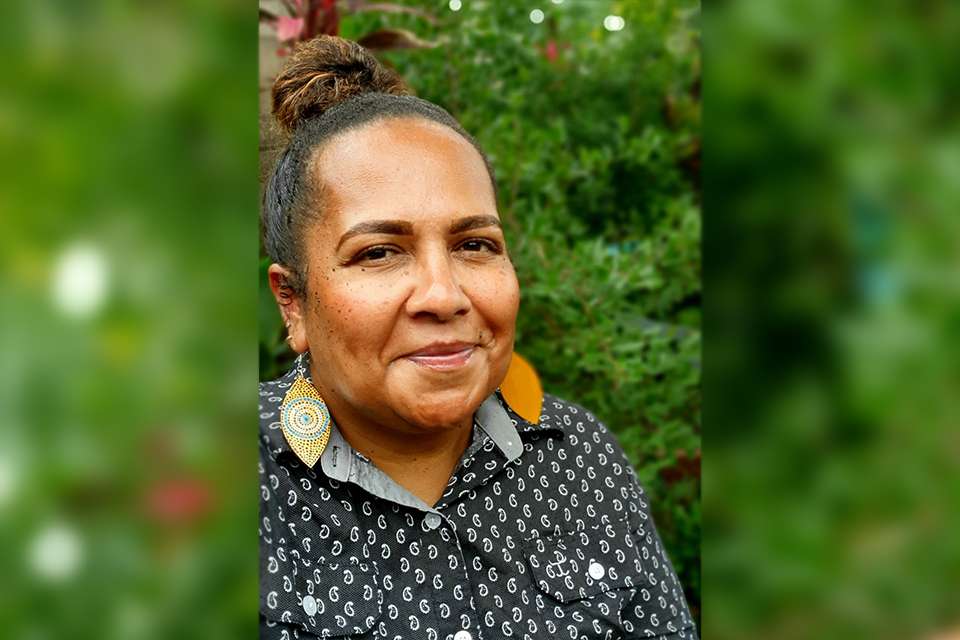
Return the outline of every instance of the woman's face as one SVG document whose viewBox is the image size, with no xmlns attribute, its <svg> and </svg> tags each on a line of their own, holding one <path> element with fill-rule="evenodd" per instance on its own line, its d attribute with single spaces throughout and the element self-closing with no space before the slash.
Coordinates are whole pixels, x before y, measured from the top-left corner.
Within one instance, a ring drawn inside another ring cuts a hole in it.
<svg viewBox="0 0 960 640">
<path fill-rule="evenodd" d="M 518 282 L 507 252 L 489 176 L 479 153 L 462 137 L 445 126 L 420 119 L 407 118 L 379 121 L 337 137 L 322 149 L 312 166 L 313 177 L 323 186 L 323 215 L 305 233 L 307 291 L 302 313 L 303 333 L 312 356 L 314 383 L 333 410 L 410 432 L 465 425 L 481 402 L 502 382 L 510 362 L 519 297 Z"/>
</svg>

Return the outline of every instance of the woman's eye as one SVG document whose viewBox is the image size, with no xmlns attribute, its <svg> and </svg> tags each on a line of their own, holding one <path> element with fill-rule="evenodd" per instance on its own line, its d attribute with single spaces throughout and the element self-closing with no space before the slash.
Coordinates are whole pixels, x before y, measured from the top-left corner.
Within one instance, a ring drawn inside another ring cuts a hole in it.
<svg viewBox="0 0 960 640">
<path fill-rule="evenodd" d="M 357 257 L 357 261 L 380 261 L 389 257 L 394 251 L 388 247 L 379 246 L 377 247 L 373 247 L 362 252 Z"/>
<path fill-rule="evenodd" d="M 498 245 L 492 241 L 484 239 L 472 239 L 464 242 L 459 245 L 459 249 L 469 252 L 482 252 L 487 251 L 495 253 L 498 253 Z"/>
</svg>

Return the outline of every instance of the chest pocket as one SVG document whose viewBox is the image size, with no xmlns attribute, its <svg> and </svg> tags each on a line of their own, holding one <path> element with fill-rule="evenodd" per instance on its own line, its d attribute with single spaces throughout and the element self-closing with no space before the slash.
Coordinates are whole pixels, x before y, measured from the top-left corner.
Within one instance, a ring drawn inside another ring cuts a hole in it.
<svg viewBox="0 0 960 640">
<path fill-rule="evenodd" d="M 382 612 L 383 594 L 379 587 L 376 566 L 369 564 L 355 564 L 339 561 L 331 563 L 318 562 L 312 569 L 302 567 L 296 576 L 272 576 L 268 582 L 261 579 L 260 611 L 268 627 L 280 623 L 295 626 L 300 630 L 322 638 L 344 637 L 365 634 L 372 629 Z M 281 631 L 276 637 L 284 637 Z"/>
<path fill-rule="evenodd" d="M 531 538 L 523 543 L 533 581 L 542 592 L 561 603 L 568 603 L 592 597 L 611 590 L 641 586 L 643 579 L 643 574 L 640 554 L 632 532 L 627 522 L 618 522 L 578 531 Z"/>
</svg>

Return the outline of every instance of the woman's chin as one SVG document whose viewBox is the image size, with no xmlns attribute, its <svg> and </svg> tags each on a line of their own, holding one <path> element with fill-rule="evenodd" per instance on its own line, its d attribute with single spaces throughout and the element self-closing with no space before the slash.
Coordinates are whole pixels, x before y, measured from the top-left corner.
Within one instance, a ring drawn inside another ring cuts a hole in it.
<svg viewBox="0 0 960 640">
<path fill-rule="evenodd" d="M 442 391 L 428 392 L 408 398 L 401 405 L 404 409 L 401 416 L 409 423 L 425 429 L 440 429 L 461 427 L 470 422 L 474 413 L 483 400 L 482 393 L 477 393 L 473 390 L 447 389 Z"/>
<path fill-rule="evenodd" d="M 394 369 L 393 375 L 386 379 L 387 396 L 392 399 L 388 402 L 400 417 L 410 424 L 429 429 L 457 427 L 468 424 L 477 408 L 492 391 L 487 370 L 477 362 L 474 366 L 466 367 L 460 372 L 442 374 L 423 370 L 418 366 L 410 364 Z"/>
</svg>

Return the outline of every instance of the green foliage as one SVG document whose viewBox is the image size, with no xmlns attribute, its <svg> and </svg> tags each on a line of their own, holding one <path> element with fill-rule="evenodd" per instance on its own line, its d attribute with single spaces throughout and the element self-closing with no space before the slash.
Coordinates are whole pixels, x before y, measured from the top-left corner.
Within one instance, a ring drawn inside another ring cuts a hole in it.
<svg viewBox="0 0 960 640">
<path fill-rule="evenodd" d="M 256 254 L 256 101 L 249 78 L 257 63 L 251 11 L 234 3 L 170 3 L 60 2 L 40 0 L 0 5 L 0 49 L 5 68 L 0 123 L 3 230 L 0 234 L 0 559 L 0 636 L 14 638 L 235 640 L 255 633 L 257 597 L 256 367 L 252 257 Z"/>
<path fill-rule="evenodd" d="M 719 640 L 954 638 L 960 630 L 960 493 L 958 421 L 960 411 L 960 290 L 957 286 L 960 249 L 960 127 L 956 68 L 960 53 L 960 3 L 906 3 L 883 1 L 866 4 L 813 0 L 763 3 L 734 0 L 709 11 L 709 123 L 706 128 L 710 151 L 704 186 L 711 199 L 704 245 L 709 296 L 706 388 L 710 390 L 706 477 L 704 567 L 710 578 L 710 637 Z"/>
<path fill-rule="evenodd" d="M 650 496 L 656 520 L 695 611 L 699 612 L 700 280 L 700 199 L 696 168 L 699 146 L 699 80 L 698 3 L 681 2 L 599 2 L 547 5 L 543 24 L 531 23 L 527 3 L 466 0 L 460 13 L 449 12 L 445 2 L 425 3 L 442 20 L 435 26 L 414 16 L 361 13 L 346 16 L 341 24 L 344 37 L 356 37 L 378 28 L 401 27 L 442 45 L 432 50 L 390 52 L 384 56 L 419 95 L 446 107 L 475 135 L 489 155 L 497 174 L 501 213 L 523 292 L 516 348 L 535 365 L 548 391 L 579 403 L 597 414 L 618 436 Z M 261 272 L 261 377 L 274 378 L 289 362 L 272 301 Z M 607 33 L 601 25 L 607 14 L 623 15 L 626 29 Z"/>
</svg>

